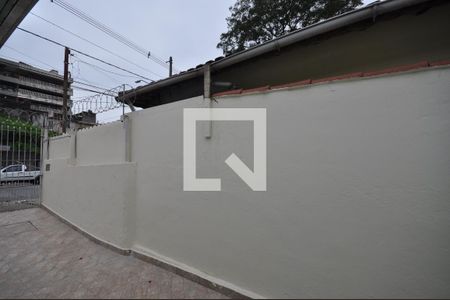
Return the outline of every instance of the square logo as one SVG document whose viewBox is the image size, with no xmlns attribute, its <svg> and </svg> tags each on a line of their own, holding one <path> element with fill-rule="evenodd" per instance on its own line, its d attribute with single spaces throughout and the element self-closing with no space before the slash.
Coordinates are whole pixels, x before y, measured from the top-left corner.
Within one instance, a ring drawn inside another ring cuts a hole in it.
<svg viewBox="0 0 450 300">
<path fill-rule="evenodd" d="M 233 152 L 224 162 L 254 191 L 266 191 L 267 171 L 267 141 L 266 108 L 186 108 L 183 112 L 183 191 L 221 191 L 221 178 L 197 178 L 196 173 L 196 121 L 253 121 L 253 142 L 253 152 L 254 166 L 253 171 Z"/>
</svg>

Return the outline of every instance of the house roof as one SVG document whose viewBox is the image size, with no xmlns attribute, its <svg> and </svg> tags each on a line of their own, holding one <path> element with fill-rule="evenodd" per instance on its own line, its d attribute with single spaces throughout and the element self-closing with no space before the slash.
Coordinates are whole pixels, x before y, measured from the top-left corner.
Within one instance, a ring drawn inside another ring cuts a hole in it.
<svg viewBox="0 0 450 300">
<path fill-rule="evenodd" d="M 367 19 L 371 19 L 375 20 L 377 16 L 429 1 L 432 0 L 387 0 L 383 1 L 376 1 L 366 6 L 334 17 L 303 28 L 297 30 L 262 44 L 260 44 L 240 52 L 224 57 L 218 57 L 205 63 L 175 75 L 128 91 L 119 99 L 130 100 L 141 94 L 153 92 L 165 87 L 180 83 L 191 79 L 203 76 L 205 64 L 209 64 L 212 71 L 219 70 L 281 48 L 285 47 L 304 40 L 356 23 Z"/>
<path fill-rule="evenodd" d="M 450 67 L 450 60 L 443 60 L 441 61 L 422 61 L 412 64 L 393 67 L 365 72 L 357 72 L 328 77 L 317 79 L 309 79 L 272 86 L 268 85 L 249 89 L 238 89 L 230 90 L 213 94 L 212 97 L 215 98 L 230 96 L 237 96 L 251 94 L 268 93 L 266 92 L 277 91 L 283 89 L 299 88 L 319 84 L 340 81 L 351 80 L 383 76 L 401 73 L 423 70 L 429 68 L 435 68 Z"/>
</svg>

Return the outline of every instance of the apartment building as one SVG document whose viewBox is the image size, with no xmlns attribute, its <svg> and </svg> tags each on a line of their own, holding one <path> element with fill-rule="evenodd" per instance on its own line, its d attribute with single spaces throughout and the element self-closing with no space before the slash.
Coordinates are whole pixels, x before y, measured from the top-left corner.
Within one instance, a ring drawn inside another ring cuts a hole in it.
<svg viewBox="0 0 450 300">
<path fill-rule="evenodd" d="M 48 71 L 34 67 L 22 62 L 16 62 L 0 58 L 0 113 L 6 114 L 10 116 L 15 116 L 39 126 L 43 126 L 46 119 L 48 119 L 49 129 L 58 132 L 62 132 L 63 108 L 63 77 L 55 70 Z M 69 94 L 68 104 L 70 113 L 72 89 L 69 87 L 72 81 L 70 78 L 68 94 Z"/>
</svg>

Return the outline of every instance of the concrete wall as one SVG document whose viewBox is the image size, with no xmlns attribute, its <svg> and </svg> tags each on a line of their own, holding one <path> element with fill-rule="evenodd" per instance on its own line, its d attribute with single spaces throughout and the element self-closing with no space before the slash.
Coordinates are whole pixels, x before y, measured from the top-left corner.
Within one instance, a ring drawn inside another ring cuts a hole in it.
<svg viewBox="0 0 450 300">
<path fill-rule="evenodd" d="M 122 249 L 130 249 L 132 241 L 135 223 L 131 224 L 135 207 L 135 164 L 125 161 L 125 129 L 123 123 L 119 121 L 110 124 L 70 133 L 67 135 L 50 139 L 49 152 L 49 159 L 43 163 L 50 165 L 50 171 L 44 170 L 42 196 L 44 205 L 83 230 L 102 240 Z"/>
<path fill-rule="evenodd" d="M 130 224 L 134 210 L 135 174 L 135 163 L 126 163 L 110 165 L 80 166 L 73 166 L 65 159 L 46 160 L 45 164 L 50 164 L 50 171 L 44 171 L 44 175 L 42 195 L 44 205 L 73 224 L 99 239 L 122 249 L 130 249 L 133 236 L 134 224 Z"/>
<path fill-rule="evenodd" d="M 59 136 L 52 138 L 50 138 L 50 142 L 48 152 L 49 150 L 49 156 L 53 159 L 69 158 L 70 156 L 70 136 L 68 135 L 61 135 L 63 136 Z M 44 148 L 48 147 L 45 143 Z"/>
<path fill-rule="evenodd" d="M 81 130 L 77 132 L 76 149 L 76 154 L 77 164 L 84 165 L 111 164 L 124 162 L 125 156 L 125 133 L 122 122 L 109 123 L 108 126 L 98 126 L 91 128 L 88 130 Z"/>
<path fill-rule="evenodd" d="M 267 107 L 268 192 L 254 192 L 223 162 L 233 151 L 252 169 L 253 136 L 251 122 L 213 122 L 212 139 L 205 139 L 202 133 L 206 124 L 199 122 L 197 141 L 197 176 L 222 179 L 222 192 L 183 192 L 182 175 L 183 107 L 207 107 L 200 97 L 131 113 L 131 159 L 135 165 L 123 162 L 120 173 L 112 165 L 96 167 L 93 160 L 85 160 L 90 166 L 76 166 L 60 160 L 52 170 L 44 175 L 44 204 L 79 226 L 105 240 L 166 261 L 253 296 L 284 297 L 450 297 L 450 265 L 450 184 L 450 68 L 437 68 L 382 77 L 344 81 L 244 96 L 219 98 L 213 107 Z M 102 137 L 89 129 L 83 133 L 93 142 L 109 141 L 111 145 L 122 138 Z"/>
</svg>

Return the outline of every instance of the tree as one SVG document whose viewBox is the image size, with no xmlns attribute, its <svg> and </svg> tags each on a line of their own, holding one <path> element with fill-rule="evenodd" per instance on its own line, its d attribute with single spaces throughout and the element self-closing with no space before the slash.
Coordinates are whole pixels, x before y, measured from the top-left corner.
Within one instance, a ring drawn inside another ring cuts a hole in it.
<svg viewBox="0 0 450 300">
<path fill-rule="evenodd" d="M 217 48 L 222 49 L 225 55 L 246 49 L 257 44 L 260 44 L 285 34 L 326 19 L 349 11 L 362 4 L 362 0 L 237 0 L 234 6 L 230 7 L 231 16 L 226 19 L 228 27 L 228 32 L 222 33 Z"/>
</svg>

